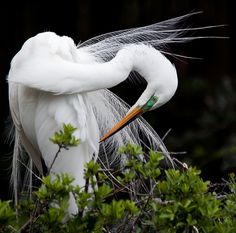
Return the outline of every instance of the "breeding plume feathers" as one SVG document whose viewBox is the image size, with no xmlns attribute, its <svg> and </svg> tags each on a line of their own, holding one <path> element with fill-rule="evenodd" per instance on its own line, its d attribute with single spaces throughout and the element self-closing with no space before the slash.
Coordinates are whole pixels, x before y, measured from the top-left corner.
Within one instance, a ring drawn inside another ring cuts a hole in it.
<svg viewBox="0 0 236 233">
<path fill-rule="evenodd" d="M 141 43 L 150 45 L 154 47 L 160 51 L 164 54 L 167 54 L 180 57 L 184 56 L 180 54 L 172 54 L 168 45 L 172 44 L 181 43 L 185 43 L 194 40 L 202 39 L 219 38 L 225 38 L 227 37 L 215 36 L 190 36 L 189 32 L 193 33 L 197 31 L 221 27 L 226 25 L 218 25 L 199 27 L 186 27 L 186 20 L 195 15 L 201 14 L 203 12 L 194 12 L 188 14 L 149 25 L 147 26 L 128 29 L 116 31 L 97 36 L 86 41 L 78 45 L 78 48 L 96 56 L 98 60 L 108 61 L 115 56 L 118 51 L 125 45 L 132 44 L 139 44 Z"/>
</svg>

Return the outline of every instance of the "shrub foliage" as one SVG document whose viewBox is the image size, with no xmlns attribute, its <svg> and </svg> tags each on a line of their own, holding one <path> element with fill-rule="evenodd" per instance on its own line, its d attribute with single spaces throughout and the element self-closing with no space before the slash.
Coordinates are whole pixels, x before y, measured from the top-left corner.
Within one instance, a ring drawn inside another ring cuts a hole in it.
<svg viewBox="0 0 236 233">
<path fill-rule="evenodd" d="M 31 232 L 35 233 L 48 232 L 66 233 L 81 232 L 92 232 L 96 233 L 103 232 L 149 232 L 172 233 L 192 232 L 217 233 L 236 233 L 236 178 L 234 174 L 230 174 L 228 180 L 221 184 L 213 184 L 208 181 L 204 181 L 200 176 L 201 171 L 193 167 L 188 168 L 184 166 L 174 169 L 163 169 L 162 163 L 165 157 L 159 152 L 151 151 L 145 156 L 141 146 L 129 144 L 119 149 L 121 154 L 125 154 L 127 158 L 119 172 L 103 168 L 93 160 L 86 164 L 84 173 L 85 183 L 84 188 L 73 184 L 74 178 L 66 174 L 58 174 L 52 179 L 50 175 L 42 178 L 42 184 L 33 194 L 32 200 L 22 198 L 19 204 L 15 209 L 10 201 L 0 201 L 0 232 Z M 71 146 L 80 142 L 71 136 L 74 128 L 64 126 L 64 130 L 54 135 L 53 141 L 61 148 Z M 69 201 L 71 197 L 75 198 L 78 209 L 78 213 L 72 216 L 68 212 Z"/>
</svg>

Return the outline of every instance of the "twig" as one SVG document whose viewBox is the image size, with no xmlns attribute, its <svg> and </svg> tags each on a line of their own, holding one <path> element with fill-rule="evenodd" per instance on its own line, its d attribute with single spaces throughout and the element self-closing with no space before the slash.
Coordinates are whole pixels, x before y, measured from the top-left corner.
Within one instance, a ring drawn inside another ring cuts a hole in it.
<svg viewBox="0 0 236 233">
<path fill-rule="evenodd" d="M 58 156 L 61 151 L 62 148 L 67 148 L 61 145 L 57 145 L 59 146 L 57 153 L 56 153 L 52 162 L 48 170 L 46 175 L 49 175 L 50 171 L 51 171 L 52 167 L 54 164 Z"/>
<path fill-rule="evenodd" d="M 32 232 L 32 228 L 33 224 L 34 223 L 36 222 L 39 216 L 39 215 L 36 216 L 37 211 L 39 206 L 39 199 L 37 199 L 36 202 L 34 210 L 31 216 L 30 215 L 30 219 L 25 223 L 24 224 L 20 229 L 19 232 L 20 232 L 24 231 L 29 225 L 29 231 L 30 233 Z M 46 174 L 46 176 L 49 175 L 50 171 L 51 171 L 52 167 L 56 160 L 58 156 L 61 151 L 62 148 L 66 149 L 68 148 L 64 145 L 58 145 L 59 147 L 57 153 L 56 153 L 52 162 Z"/>
<path fill-rule="evenodd" d="M 181 164 L 181 166 L 184 170 L 188 170 L 188 165 L 185 163 L 183 163 L 176 158 L 173 157 L 173 161 L 177 162 L 180 166 Z"/>
<path fill-rule="evenodd" d="M 157 184 L 157 182 L 152 188 L 150 191 L 150 192 L 146 201 L 139 214 L 137 217 L 134 221 L 131 228 L 130 233 L 132 233 L 134 229 L 134 227 L 137 222 L 140 218 L 143 212 L 146 208 L 149 202 L 152 197 L 152 195 L 151 195 L 153 192 Z"/>
<path fill-rule="evenodd" d="M 156 198 L 154 199 L 156 202 L 157 203 L 160 205 L 166 205 L 171 204 L 175 202 L 174 200 L 164 201 L 163 202 L 160 198 Z"/>
<path fill-rule="evenodd" d="M 19 229 L 19 232 L 24 232 L 24 230 L 30 225 L 29 233 L 30 232 L 31 233 L 32 231 L 32 226 L 34 222 L 36 222 L 39 217 L 40 216 L 36 216 L 35 218 L 35 213 L 34 213 L 33 213 L 28 221 L 25 222 L 27 223 L 23 223 L 25 224 Z M 38 205 L 38 203 L 35 204 Z M 38 206 L 34 207 L 37 208 L 37 207 Z M 35 210 L 33 211 L 35 212 Z"/>
</svg>

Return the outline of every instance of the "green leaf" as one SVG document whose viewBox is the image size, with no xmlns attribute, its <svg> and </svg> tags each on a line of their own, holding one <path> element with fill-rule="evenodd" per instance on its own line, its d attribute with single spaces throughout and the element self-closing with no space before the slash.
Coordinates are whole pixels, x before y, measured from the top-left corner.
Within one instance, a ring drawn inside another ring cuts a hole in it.
<svg viewBox="0 0 236 233">
<path fill-rule="evenodd" d="M 142 147 L 138 145 L 135 145 L 130 143 L 125 146 L 120 147 L 118 153 L 121 154 L 128 154 L 134 156 L 142 155 L 144 153 Z"/>
<path fill-rule="evenodd" d="M 54 133 L 54 134 L 50 139 L 51 142 L 60 146 L 61 147 L 65 147 L 65 148 L 69 147 L 78 146 L 80 142 L 80 139 L 75 138 L 75 136 L 73 136 L 73 134 L 76 130 L 78 128 L 74 128 L 71 124 L 63 124 L 63 129 L 59 131 Z"/>
<path fill-rule="evenodd" d="M 15 217 L 15 212 L 10 206 L 11 201 L 1 201 L 0 199 L 0 227 L 7 224 L 11 224 L 13 220 L 17 219 Z"/>
<path fill-rule="evenodd" d="M 100 165 L 93 160 L 89 161 L 89 162 L 85 164 L 86 171 L 85 174 L 85 178 L 88 178 L 92 176 L 97 175 L 100 169 Z"/>
</svg>

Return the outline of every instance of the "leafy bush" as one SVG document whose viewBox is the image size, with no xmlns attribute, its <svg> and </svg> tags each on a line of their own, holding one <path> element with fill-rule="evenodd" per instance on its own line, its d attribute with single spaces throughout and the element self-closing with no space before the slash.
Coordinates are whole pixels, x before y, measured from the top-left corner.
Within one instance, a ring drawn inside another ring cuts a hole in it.
<svg viewBox="0 0 236 233">
<path fill-rule="evenodd" d="M 18 215 L 9 202 L 0 201 L 0 232 L 32 232 L 36 233 L 45 232 L 135 232 L 145 232 L 176 233 L 180 232 L 229 233 L 236 233 L 236 178 L 234 174 L 230 174 L 229 179 L 222 184 L 212 184 L 208 181 L 204 181 L 200 176 L 200 171 L 195 168 L 182 166 L 178 169 L 163 169 L 161 164 L 164 158 L 159 152 L 151 151 L 146 156 L 140 146 L 128 144 L 120 149 L 120 153 L 126 155 L 127 159 L 119 172 L 103 168 L 93 160 L 86 164 L 84 173 L 85 183 L 84 188 L 72 184 L 74 179 L 67 174 L 58 174 L 52 179 L 48 176 L 42 178 L 42 185 L 34 194 L 32 200 L 22 200 L 17 208 Z M 75 198 L 78 208 L 78 213 L 72 216 L 68 214 L 69 199 L 71 195 Z M 79 142 L 69 136 L 67 140 Z M 56 142 L 60 146 L 60 138 Z M 63 145 L 70 145 L 65 141 Z M 74 133 L 72 129 L 69 134 Z M 66 139 L 61 134 L 61 138 Z"/>
</svg>

